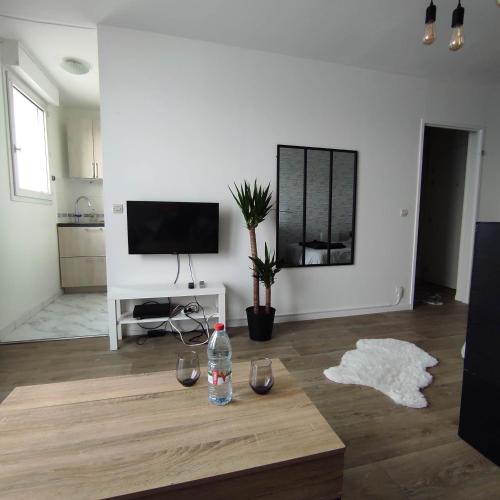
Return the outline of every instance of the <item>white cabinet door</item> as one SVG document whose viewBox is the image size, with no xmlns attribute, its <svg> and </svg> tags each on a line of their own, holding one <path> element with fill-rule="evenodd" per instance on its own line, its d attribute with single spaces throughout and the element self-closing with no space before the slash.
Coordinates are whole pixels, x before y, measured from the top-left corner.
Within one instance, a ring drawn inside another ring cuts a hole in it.
<svg viewBox="0 0 500 500">
<path fill-rule="evenodd" d="M 106 261 L 105 257 L 70 257 L 70 258 L 60 258 L 61 284 L 63 288 L 98 286 L 106 286 Z"/>
<path fill-rule="evenodd" d="M 105 256 L 105 236 L 103 227 L 58 227 L 59 243 L 59 251 L 60 257 Z"/>
<path fill-rule="evenodd" d="M 102 150 L 101 133 L 100 122 L 98 119 L 94 119 L 92 123 L 93 129 L 93 143 L 94 159 L 96 171 L 96 178 L 103 179 L 103 171 Z"/>
<path fill-rule="evenodd" d="M 81 117 L 73 117 L 67 124 L 68 157 L 70 177 L 95 179 L 94 143 L 93 136 L 93 123 L 92 119 Z"/>
</svg>

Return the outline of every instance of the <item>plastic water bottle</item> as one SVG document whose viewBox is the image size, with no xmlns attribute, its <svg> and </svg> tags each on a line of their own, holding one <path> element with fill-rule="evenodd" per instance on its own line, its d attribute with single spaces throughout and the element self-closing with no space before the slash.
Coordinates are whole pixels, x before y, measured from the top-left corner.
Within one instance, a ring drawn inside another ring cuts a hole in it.
<svg viewBox="0 0 500 500">
<path fill-rule="evenodd" d="M 226 405 L 232 400 L 232 362 L 231 364 L 232 351 L 230 341 L 222 323 L 217 323 L 214 327 L 214 331 L 210 338 L 207 351 L 208 357 L 208 398 L 211 403 L 218 405 Z"/>
</svg>

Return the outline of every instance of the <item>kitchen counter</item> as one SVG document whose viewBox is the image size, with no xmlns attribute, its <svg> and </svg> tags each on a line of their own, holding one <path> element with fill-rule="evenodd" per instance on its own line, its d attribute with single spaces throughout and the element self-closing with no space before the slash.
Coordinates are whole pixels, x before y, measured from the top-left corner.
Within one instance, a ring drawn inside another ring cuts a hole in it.
<svg viewBox="0 0 500 500">
<path fill-rule="evenodd" d="M 57 223 L 58 228 L 59 227 L 104 227 L 104 222 L 91 222 L 89 223 Z"/>
</svg>

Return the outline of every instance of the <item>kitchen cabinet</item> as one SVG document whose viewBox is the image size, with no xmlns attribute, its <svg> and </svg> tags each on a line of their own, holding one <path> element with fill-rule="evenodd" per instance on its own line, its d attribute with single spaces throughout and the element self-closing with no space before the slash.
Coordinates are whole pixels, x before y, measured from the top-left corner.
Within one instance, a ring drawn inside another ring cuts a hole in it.
<svg viewBox="0 0 500 500">
<path fill-rule="evenodd" d="M 78 226 L 73 225 L 69 226 L 59 225 L 58 230 L 59 252 L 60 262 L 61 284 L 62 288 L 87 287 L 95 287 L 106 286 L 106 269 L 105 246 L 104 227 L 88 226 L 83 225 Z"/>
<path fill-rule="evenodd" d="M 105 257 L 75 257 L 71 258 L 60 258 L 61 284 L 62 288 L 85 287 L 106 286 L 106 268 Z"/>
<path fill-rule="evenodd" d="M 59 227 L 59 247 L 60 257 L 67 258 L 71 257 L 92 256 L 105 256 L 105 248 L 104 227 L 98 227 L 86 226 L 74 227 Z"/>
<path fill-rule="evenodd" d="M 98 114 L 94 116 L 84 115 L 80 116 L 74 115 L 67 120 L 66 128 L 67 132 L 69 176 L 74 178 L 95 179 L 103 179 L 103 169 L 100 122 Z"/>
</svg>

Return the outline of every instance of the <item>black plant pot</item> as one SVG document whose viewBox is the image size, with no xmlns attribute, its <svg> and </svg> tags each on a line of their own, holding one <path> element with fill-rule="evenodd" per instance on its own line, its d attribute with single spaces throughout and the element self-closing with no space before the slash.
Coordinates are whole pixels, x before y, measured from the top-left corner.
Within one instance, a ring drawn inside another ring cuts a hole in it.
<svg viewBox="0 0 500 500">
<path fill-rule="evenodd" d="M 270 313 L 267 313 L 265 306 L 260 306 L 258 314 L 255 314 L 253 306 L 246 309 L 249 332 L 249 335 L 252 340 L 259 341 L 267 341 L 271 340 L 274 322 L 275 312 L 275 308 L 270 307 Z"/>
</svg>

